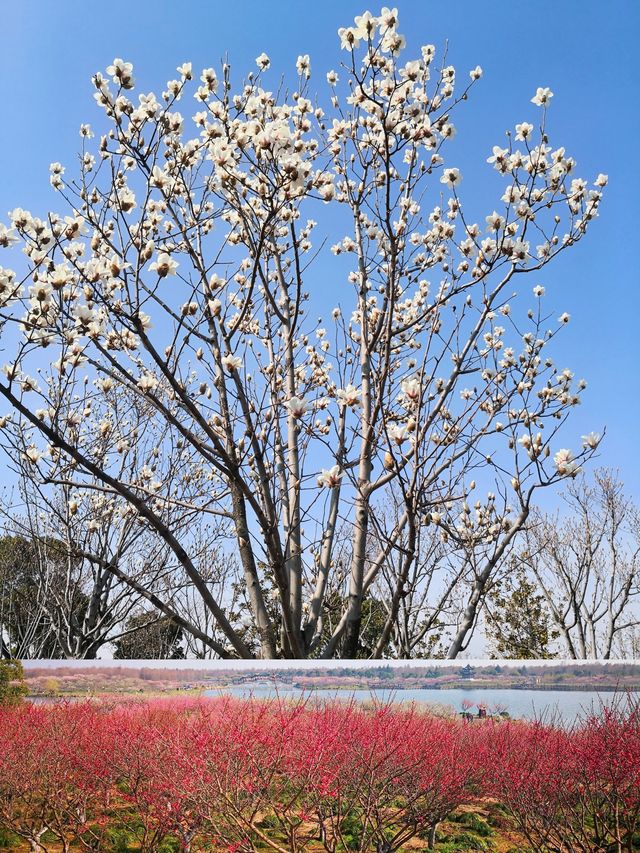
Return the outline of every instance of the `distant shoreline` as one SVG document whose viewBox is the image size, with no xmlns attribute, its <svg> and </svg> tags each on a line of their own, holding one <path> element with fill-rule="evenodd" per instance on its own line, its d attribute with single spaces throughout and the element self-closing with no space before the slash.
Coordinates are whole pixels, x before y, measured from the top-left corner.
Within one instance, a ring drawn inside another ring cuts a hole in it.
<svg viewBox="0 0 640 853">
<path fill-rule="evenodd" d="M 351 684 L 347 686 L 300 685 L 274 681 L 250 684 L 244 683 L 208 684 L 196 685 L 192 687 L 175 687 L 145 689 L 133 687 L 115 690 L 111 687 L 63 690 L 57 693 L 30 692 L 25 698 L 30 699 L 62 699 L 69 698 L 78 699 L 99 696 L 117 695 L 147 698 L 180 695 L 202 695 L 212 691 L 227 692 L 245 687 L 250 694 L 252 687 L 262 690 L 266 688 L 281 689 L 285 691 L 294 690 L 304 693 L 339 693 L 348 694 L 356 691 L 363 692 L 405 693 L 414 690 L 427 690 L 442 693 L 445 701 L 447 693 L 456 690 L 464 690 L 470 692 L 492 690 L 506 693 L 528 691 L 545 692 L 640 693 L 640 685 L 618 685 L 610 684 L 596 685 L 511 685 L 507 686 L 492 682 L 471 683 L 467 681 L 442 685 L 411 687 L 399 685 L 388 685 Z"/>
<path fill-rule="evenodd" d="M 431 702 L 451 702 L 451 691 L 461 691 L 472 699 L 481 691 L 499 691 L 502 698 L 524 692 L 577 693 L 607 694 L 640 693 L 640 665 L 634 661 L 586 665 L 565 662 L 553 667 L 538 666 L 535 662 L 524 662 L 516 668 L 487 662 L 480 666 L 464 661 L 436 668 L 425 661 L 421 667 L 392 667 L 373 663 L 360 670 L 346 666 L 321 669 L 300 664 L 294 668 L 269 671 L 261 667 L 220 669 L 214 661 L 206 668 L 175 667 L 168 660 L 165 667 L 148 666 L 154 661 L 137 661 L 134 666 L 121 667 L 117 661 L 110 666 L 92 667 L 90 663 L 61 661 L 45 667 L 30 666 L 25 669 L 26 684 L 32 697 L 81 697 L 103 695 L 149 697 L 156 696 L 199 695 L 204 691 L 219 691 L 249 694 L 253 691 L 264 696 L 277 692 L 344 696 L 355 692 L 380 696 L 397 694 L 398 699 L 420 698 L 421 691 L 427 691 Z"/>
</svg>

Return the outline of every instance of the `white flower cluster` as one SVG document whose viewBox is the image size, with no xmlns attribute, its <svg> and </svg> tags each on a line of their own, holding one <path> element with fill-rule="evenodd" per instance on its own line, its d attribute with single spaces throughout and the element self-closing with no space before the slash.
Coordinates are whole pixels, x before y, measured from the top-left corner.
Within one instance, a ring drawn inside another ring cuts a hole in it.
<svg viewBox="0 0 640 853">
<path fill-rule="evenodd" d="M 153 460 L 169 445 L 180 459 L 180 487 L 206 506 L 215 487 L 227 498 L 229 481 L 271 539 L 264 547 L 276 550 L 280 512 L 286 543 L 317 503 L 367 499 L 385 485 L 399 481 L 416 508 L 449 477 L 452 494 L 459 495 L 467 468 L 484 467 L 521 497 L 527 482 L 545 484 L 576 473 L 601 442 L 596 434 L 585 435 L 580 453 L 557 448 L 556 428 L 580 399 L 584 384 L 554 365 L 547 346 L 571 318 L 565 311 L 550 330 L 539 305 L 546 289 L 538 283 L 524 291 L 535 307 L 521 307 L 513 286 L 531 271 L 538 281 L 547 263 L 580 240 L 598 213 L 606 174 L 591 183 L 576 175 L 576 160 L 525 119 L 486 157 L 497 182 L 496 197 L 475 223 L 465 212 L 461 170 L 445 161 L 457 111 L 483 74 L 479 66 L 462 76 L 427 43 L 414 58 L 405 59 L 397 9 L 384 7 L 377 16 L 367 11 L 338 33 L 347 55 L 344 72 L 328 71 L 329 96 L 321 107 L 310 96 L 311 58 L 298 56 L 296 90 L 286 96 L 269 82 L 271 61 L 264 52 L 238 92 L 232 88 L 230 68 L 196 70 L 185 61 L 162 93 L 136 92 L 132 64 L 119 58 L 92 79 L 108 129 L 92 143 L 93 129 L 83 124 L 79 178 L 69 181 L 63 164 L 51 163 L 50 183 L 71 206 L 66 215 L 35 216 L 17 207 L 0 227 L 0 249 L 22 248 L 26 274 L 0 266 L 0 322 L 16 329 L 15 356 L 4 368 L 9 397 L 37 399 L 42 422 L 59 429 L 68 447 L 80 447 L 111 472 L 135 455 L 141 431 L 156 429 L 152 450 L 132 461 L 131 484 L 157 504 L 164 491 Z M 452 536 L 493 541 L 509 524 L 492 499 L 472 505 L 464 495 L 422 514 Z M 339 307 L 326 304 L 327 292 L 312 266 L 328 231 L 335 275 L 346 279 Z M 25 443 L 29 464 L 63 465 L 64 453 Z M 126 428 L 117 402 L 121 392 L 128 393 L 144 427 Z M 320 512 L 316 531 L 295 547 L 311 552 L 324 538 Z M 546 111 L 554 94 L 540 87 L 531 101 Z M 42 348 L 49 348 L 51 371 L 42 370 Z M 196 107 L 177 109 L 190 92 Z M 14 430 L 14 421 L 3 419 L 1 429 Z"/>
</svg>

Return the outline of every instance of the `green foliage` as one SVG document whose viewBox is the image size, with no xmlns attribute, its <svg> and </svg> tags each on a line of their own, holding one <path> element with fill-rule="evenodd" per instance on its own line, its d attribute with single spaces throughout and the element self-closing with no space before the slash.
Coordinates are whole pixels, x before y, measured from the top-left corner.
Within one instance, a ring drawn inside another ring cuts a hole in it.
<svg viewBox="0 0 640 853">
<path fill-rule="evenodd" d="M 344 842 L 344 848 L 347 850 L 357 850 L 360 845 L 363 827 L 360 819 L 357 814 L 351 813 L 344 818 L 341 824 L 341 830 Z"/>
<path fill-rule="evenodd" d="M 495 833 L 487 821 L 478 815 L 472 812 L 462 812 L 451 817 L 450 821 L 460 824 L 470 831 L 481 837 L 485 838 L 490 837 Z"/>
<path fill-rule="evenodd" d="M 182 640 L 182 629 L 171 618 L 164 616 L 159 617 L 155 611 L 144 611 L 133 616 L 128 620 L 125 626 L 127 633 L 115 642 L 114 659 L 184 659 L 184 651 L 180 644 Z"/>
<path fill-rule="evenodd" d="M 463 851 L 479 851 L 479 853 L 485 853 L 485 851 L 491 851 L 495 848 L 493 844 L 481 838 L 473 832 L 465 832 L 453 837 L 452 839 L 458 850 Z"/>
<path fill-rule="evenodd" d="M 552 618 L 545 599 L 536 585 L 529 580 L 522 566 L 518 565 L 494 586 L 487 599 L 486 632 L 490 645 L 492 658 L 527 659 L 548 659 L 556 656 L 551 649 L 552 644 L 560 634 L 552 625 Z"/>
<path fill-rule="evenodd" d="M 464 811 L 451 814 L 436 832 L 436 844 L 435 849 L 441 853 L 462 853 L 467 850 L 471 853 L 490 853 L 496 849 L 494 842 L 496 833 L 492 826 L 493 821 L 491 813 L 487 819 L 473 812 Z M 428 833 L 426 829 L 417 836 L 422 839 L 428 839 Z"/>
<path fill-rule="evenodd" d="M 481 839 L 471 833 L 463 833 L 452 837 L 442 843 L 438 843 L 436 847 L 438 853 L 464 853 L 466 850 L 469 853 L 490 853 L 495 849 L 492 844 Z"/>
<path fill-rule="evenodd" d="M 54 844 L 59 842 L 59 838 L 56 833 L 51 830 L 47 829 L 40 838 L 40 842 L 44 847 L 48 844 Z"/>
<path fill-rule="evenodd" d="M 267 812 L 262 819 L 256 825 L 261 829 L 274 829 L 279 827 L 279 822 L 276 816 Z"/>
<path fill-rule="evenodd" d="M 383 602 L 367 594 L 361 604 L 361 621 L 357 652 L 353 657 L 360 659 L 367 659 L 371 658 L 384 628 L 387 618 L 387 611 Z M 323 636 L 327 642 L 330 638 L 333 628 L 341 616 L 348 600 L 337 592 L 334 592 L 326 598 L 324 605 L 327 615 L 325 619 Z M 373 674 L 377 677 L 388 678 L 393 676 L 392 672 L 388 675 L 375 670 Z"/>
<path fill-rule="evenodd" d="M 157 849 L 158 853 L 178 853 L 182 848 L 180 841 L 175 836 L 167 836 L 162 840 Z"/>
<path fill-rule="evenodd" d="M 0 706 L 10 706 L 19 704 L 28 693 L 28 688 L 24 679 L 24 671 L 21 662 L 16 660 L 0 660 Z"/>
<path fill-rule="evenodd" d="M 105 833 L 105 848 L 112 853 L 128 853 L 137 843 L 128 830 L 120 827 L 108 827 Z"/>
<path fill-rule="evenodd" d="M 7 849 L 15 847 L 20 844 L 20 838 L 9 830 L 0 825 L 0 849 Z"/>
<path fill-rule="evenodd" d="M 500 802 L 494 802 L 489 805 L 489 814 L 487 818 L 489 825 L 495 826 L 499 825 L 505 818 L 509 816 L 509 813 L 505 806 Z"/>
</svg>

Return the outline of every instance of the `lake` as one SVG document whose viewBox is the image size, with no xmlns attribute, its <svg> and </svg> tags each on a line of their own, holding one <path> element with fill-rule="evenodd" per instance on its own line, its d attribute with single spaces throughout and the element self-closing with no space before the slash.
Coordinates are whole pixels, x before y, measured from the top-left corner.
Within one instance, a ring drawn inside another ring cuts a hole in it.
<svg viewBox="0 0 640 853">
<path fill-rule="evenodd" d="M 258 683 L 204 691 L 204 695 L 213 696 L 228 693 L 243 698 L 269 698 L 277 695 L 284 698 L 308 696 L 324 700 L 334 699 L 364 701 L 380 701 L 411 702 L 449 706 L 456 712 L 463 710 L 463 701 L 485 704 L 489 711 L 495 707 L 504 708 L 512 717 L 525 719 L 544 718 L 560 715 L 565 723 L 570 723 L 593 708 L 597 709 L 603 704 L 610 705 L 620 700 L 620 695 L 610 692 L 515 689 L 474 689 L 471 684 L 466 688 L 446 689 L 410 689 L 393 691 L 360 689 L 346 690 L 317 689 L 306 691 L 287 685 L 275 685 L 270 682 Z"/>
</svg>

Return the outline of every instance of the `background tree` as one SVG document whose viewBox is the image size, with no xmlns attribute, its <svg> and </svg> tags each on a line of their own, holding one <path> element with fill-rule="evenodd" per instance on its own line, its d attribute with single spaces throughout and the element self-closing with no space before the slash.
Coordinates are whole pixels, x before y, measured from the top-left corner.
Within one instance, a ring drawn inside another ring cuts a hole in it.
<svg viewBox="0 0 640 853">
<path fill-rule="evenodd" d="M 116 641 L 125 627 L 126 619 L 145 600 L 178 625 L 189 625 L 193 645 L 210 636 L 196 628 L 202 609 L 195 614 L 190 606 L 194 597 L 193 586 L 175 561 L 170 560 L 166 546 L 130 511 L 125 503 L 107 499 L 96 483 L 87 483 L 84 489 L 72 489 L 66 484 L 42 484 L 32 479 L 23 459 L 17 459 L 18 487 L 0 502 L 0 516 L 4 516 L 6 531 L 19 536 L 5 536 L 4 549 L 0 548 L 0 579 L 4 578 L 5 643 L 19 644 L 21 658 L 40 657 L 94 658 L 105 644 Z M 221 535 L 216 526 L 183 513 L 174 526 L 188 525 L 200 575 L 210 588 L 223 584 L 220 573 L 225 581 L 235 572 L 234 560 L 221 559 L 219 542 Z"/>
<path fill-rule="evenodd" d="M 57 658 L 60 653 L 51 624 L 47 619 L 40 595 L 39 555 L 36 543 L 25 536 L 8 534 L 0 537 L 0 644 L 3 658 Z"/>
<path fill-rule="evenodd" d="M 0 507 L 8 528 L 18 532 L 31 543 L 38 604 L 56 647 L 55 657 L 94 659 L 104 643 L 117 637 L 120 625 L 141 599 L 139 592 L 124 581 L 127 571 L 144 586 L 151 588 L 166 569 L 164 555 L 136 521 L 127 514 L 122 514 L 123 505 L 105 500 L 103 495 L 93 489 L 74 490 L 65 485 L 44 486 L 33 479 L 24 459 L 19 458 L 17 467 L 18 483 L 11 500 L 6 499 Z"/>
<path fill-rule="evenodd" d="M 594 454 L 600 437 L 587 435 L 579 452 L 566 448 L 559 432 L 585 386 L 552 362 L 549 346 L 570 317 L 549 318 L 542 307 L 539 276 L 548 263 L 581 240 L 597 212 L 606 175 L 591 184 L 575 175 L 575 159 L 548 141 L 547 108 L 554 93 L 539 87 L 532 100 L 536 124 L 523 120 L 487 158 L 497 175 L 496 200 L 476 223 L 459 196 L 460 170 L 444 162 L 456 112 L 483 71 L 475 67 L 464 84 L 431 44 L 407 60 L 396 11 L 384 8 L 378 17 L 365 13 L 339 32 L 346 59 L 340 74 L 328 72 L 329 95 L 316 105 L 310 98 L 310 58 L 298 57 L 295 91 L 274 93 L 266 53 L 236 92 L 229 67 L 203 69 L 196 84 L 191 63 L 182 64 L 161 95 L 142 93 L 134 103 L 133 65 L 120 59 L 92 79 L 105 119 L 97 146 L 85 124 L 79 174 L 68 177 L 61 163 L 52 163 L 51 180 L 65 210 L 41 218 L 16 207 L 2 243 L 21 245 L 18 272 L 4 267 L 0 275 L 0 321 L 8 358 L 0 391 L 12 411 L 0 420 L 8 450 L 31 464 L 33 477 L 78 491 L 94 487 L 109 501 L 121 502 L 162 542 L 189 578 L 224 639 L 208 634 L 206 644 L 219 656 L 357 656 L 363 624 L 363 605 L 391 550 L 406 535 L 406 564 L 414 559 L 420 524 L 436 524 L 446 540 L 472 555 L 473 584 L 447 653 L 453 657 L 467 647 L 490 576 L 528 518 L 536 492 L 572 475 Z M 217 598 L 199 573 L 185 517 L 227 518 L 249 605 L 252 633 L 229 619 L 229 600 Z M 344 605 L 328 639 L 323 616 L 335 558 L 336 528 L 345 521 L 351 528 L 350 564 L 343 580 Z M 401 511 L 378 551 L 371 546 L 384 524 L 384 492 L 392 488 Z M 200 107 L 192 122 L 184 120 L 177 103 L 194 93 Z M 346 283 L 333 307 L 327 303 L 326 278 Z M 265 600 L 275 590 L 277 620 Z"/>
<path fill-rule="evenodd" d="M 523 568 L 516 565 L 513 571 L 508 573 L 496 583 L 487 598 L 485 616 L 485 632 L 490 644 L 491 656 L 497 658 L 549 659 L 555 656 L 553 645 L 560 633 L 553 625 L 553 621 L 544 595 L 540 592 L 537 584 L 529 580 Z"/>
<path fill-rule="evenodd" d="M 606 658 L 630 655 L 640 620 L 640 516 L 638 508 L 624 493 L 623 485 L 615 472 L 599 469 L 590 480 L 583 477 L 568 486 L 563 496 L 567 513 L 544 514 L 536 513 L 527 531 L 527 547 L 520 557 L 541 589 L 563 643 L 565 656 L 573 658 Z"/>
<path fill-rule="evenodd" d="M 28 689 L 24 677 L 24 671 L 20 661 L 12 660 L 0 659 L 0 706 L 4 707 L 18 704 L 24 696 L 28 694 Z"/>
<path fill-rule="evenodd" d="M 60 691 L 60 682 L 58 678 L 54 677 L 49 677 L 44 680 L 42 684 L 42 689 L 46 695 L 53 696 L 58 696 Z"/>
<path fill-rule="evenodd" d="M 159 616 L 152 611 L 144 611 L 129 617 L 120 636 L 115 642 L 113 655 L 114 659 L 173 659 L 184 658 L 184 651 L 182 647 L 182 629 L 168 617 Z"/>
</svg>

